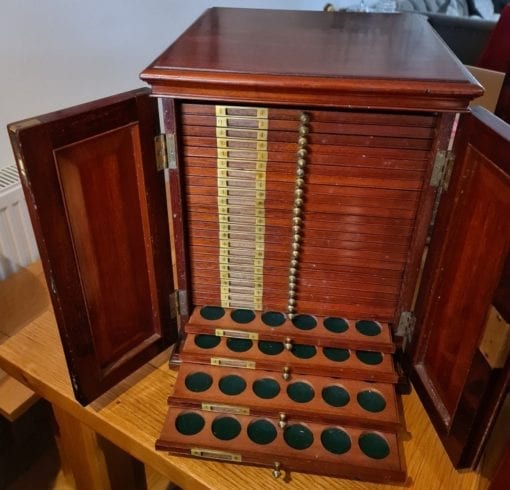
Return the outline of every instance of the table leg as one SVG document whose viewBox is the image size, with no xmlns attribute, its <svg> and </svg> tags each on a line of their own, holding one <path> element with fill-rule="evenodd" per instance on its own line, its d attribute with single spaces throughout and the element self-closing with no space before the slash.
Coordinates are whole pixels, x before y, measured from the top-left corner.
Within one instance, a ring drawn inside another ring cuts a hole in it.
<svg viewBox="0 0 510 490">
<path fill-rule="evenodd" d="M 74 479 L 77 490 L 88 490 L 93 489 L 110 490 L 111 488 L 104 454 L 99 445 L 96 433 L 67 412 L 54 405 L 53 410 L 58 428 L 57 433 L 57 442 L 59 449 L 63 471 L 67 476 L 70 472 Z"/>
<path fill-rule="evenodd" d="M 57 406 L 52 406 L 58 428 L 57 441 L 61 459 L 62 469 L 65 475 L 71 475 L 74 479 L 77 490 L 103 489 L 108 490 L 147 490 L 144 465 L 139 461 L 104 438 L 74 417 Z"/>
</svg>

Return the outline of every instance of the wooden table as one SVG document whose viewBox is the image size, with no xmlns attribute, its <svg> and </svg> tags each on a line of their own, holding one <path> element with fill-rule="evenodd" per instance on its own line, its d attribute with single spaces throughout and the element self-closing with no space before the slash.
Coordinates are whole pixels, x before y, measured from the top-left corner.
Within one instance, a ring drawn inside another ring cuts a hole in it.
<svg viewBox="0 0 510 490">
<path fill-rule="evenodd" d="M 166 412 L 166 399 L 175 381 L 176 373 L 167 366 L 168 352 L 144 366 L 130 377 L 87 407 L 82 407 L 74 399 L 54 317 L 42 279 L 40 264 L 36 264 L 0 284 L 0 332 L 7 338 L 0 346 L 0 367 L 52 404 L 60 433 L 60 445 L 64 459 L 71 469 L 79 489 L 106 489 L 112 487 L 108 475 L 109 454 L 104 451 L 104 445 L 98 443 L 97 433 L 183 488 L 246 489 L 364 489 L 368 490 L 401 488 L 465 490 L 482 488 L 479 475 L 473 472 L 459 473 L 453 469 L 415 393 L 402 398 L 408 434 L 403 440 L 409 478 L 405 485 L 391 486 L 372 484 L 294 473 L 276 481 L 271 475 L 271 470 L 171 456 L 154 450 L 154 443 L 160 431 Z M 128 475 L 117 467 L 117 473 Z"/>
</svg>

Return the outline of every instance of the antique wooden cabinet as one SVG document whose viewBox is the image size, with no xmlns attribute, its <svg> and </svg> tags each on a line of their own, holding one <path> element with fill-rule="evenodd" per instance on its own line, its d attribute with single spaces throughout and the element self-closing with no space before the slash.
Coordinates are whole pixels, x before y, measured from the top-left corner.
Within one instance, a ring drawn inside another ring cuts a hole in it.
<svg viewBox="0 0 510 490">
<path fill-rule="evenodd" d="M 143 89 L 14 124 L 9 128 L 33 221 L 76 396 L 81 403 L 89 402 L 170 344 L 178 344 L 173 359 L 180 364 L 177 384 L 169 399 L 169 411 L 157 447 L 179 454 L 270 466 L 278 477 L 281 468 L 382 481 L 405 479 L 405 466 L 398 440 L 400 421 L 395 386 L 409 373 L 456 467 L 475 464 L 508 382 L 507 338 L 510 305 L 508 290 L 509 275 L 510 136 L 509 127 L 480 108 L 468 113 L 467 104 L 483 90 L 419 16 L 222 9 L 210 9 L 140 75 L 153 90 Z"/>
</svg>

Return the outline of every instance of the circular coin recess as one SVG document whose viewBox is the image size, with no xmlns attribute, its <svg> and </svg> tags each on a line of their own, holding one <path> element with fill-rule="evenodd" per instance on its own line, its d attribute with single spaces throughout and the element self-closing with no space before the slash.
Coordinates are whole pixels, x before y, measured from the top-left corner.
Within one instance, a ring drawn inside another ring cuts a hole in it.
<svg viewBox="0 0 510 490">
<path fill-rule="evenodd" d="M 238 395 L 243 392 L 246 388 L 246 384 L 245 380 L 241 377 L 237 375 L 228 375 L 221 378 L 219 382 L 219 387 L 222 392 L 223 393 L 231 396 Z"/>
<path fill-rule="evenodd" d="M 342 407 L 348 404 L 350 400 L 350 396 L 346 389 L 339 386 L 332 385 L 330 386 L 324 387 L 321 394 L 324 401 L 329 405 L 335 407 Z"/>
<path fill-rule="evenodd" d="M 280 386 L 278 382 L 270 378 L 262 378 L 254 381 L 252 387 L 255 394 L 260 398 L 267 399 L 271 399 L 278 395 L 280 391 Z"/>
<path fill-rule="evenodd" d="M 277 327 L 282 325 L 285 321 L 285 317 L 282 313 L 278 312 L 274 312 L 270 311 L 272 312 L 266 312 L 261 315 L 262 322 L 266 325 L 272 327 Z"/>
<path fill-rule="evenodd" d="M 216 347 L 221 341 L 221 337 L 216 336 L 212 335 L 202 334 L 200 334 L 195 336 L 195 344 L 199 347 L 203 349 L 210 349 Z"/>
<path fill-rule="evenodd" d="M 251 349 L 253 345 L 253 341 L 249 339 L 228 338 L 226 343 L 228 349 L 233 351 L 236 352 L 245 352 Z"/>
<path fill-rule="evenodd" d="M 313 399 L 315 394 L 313 389 L 308 383 L 296 381 L 289 384 L 287 388 L 287 393 L 290 398 L 294 401 L 298 403 L 307 403 Z"/>
<path fill-rule="evenodd" d="M 386 407 L 386 402 L 383 396 L 379 392 L 371 390 L 365 390 L 357 393 L 357 400 L 360 406 L 367 411 L 375 413 L 383 411 Z"/>
<path fill-rule="evenodd" d="M 337 362 L 343 362 L 347 360 L 350 356 L 349 350 L 340 348 L 336 348 L 324 347 L 323 350 L 325 357 L 332 361 Z"/>
<path fill-rule="evenodd" d="M 212 422 L 211 428 L 213 435 L 217 438 L 221 440 L 229 440 L 233 439 L 238 436 L 241 430 L 241 425 L 238 420 L 232 417 L 218 417 Z"/>
<path fill-rule="evenodd" d="M 180 433 L 184 435 L 194 435 L 198 433 L 204 428 L 205 422 L 203 418 L 200 414 L 192 412 L 188 412 L 179 414 L 176 418 L 175 423 L 176 430 Z"/>
<path fill-rule="evenodd" d="M 223 317 L 225 313 L 225 312 L 224 308 L 215 306 L 205 306 L 200 309 L 200 314 L 204 319 L 212 321 L 217 320 Z"/>
<path fill-rule="evenodd" d="M 315 347 L 313 346 L 301 344 L 296 344 L 292 347 L 291 351 L 294 356 L 303 359 L 307 359 L 311 358 L 315 356 L 317 351 Z"/>
<path fill-rule="evenodd" d="M 363 363 L 369 365 L 376 365 L 381 363 L 383 359 L 383 357 L 382 353 L 378 352 L 366 351 L 356 351 L 356 357 Z"/>
<path fill-rule="evenodd" d="M 231 312 L 231 316 L 232 320 L 236 322 L 236 323 L 245 324 L 249 323 L 254 320 L 256 315 L 255 314 L 252 310 L 244 309 L 237 309 Z"/>
<path fill-rule="evenodd" d="M 345 453 L 350 450 L 351 446 L 351 441 L 349 435 L 344 431 L 338 428 L 328 428 L 323 430 L 321 434 L 321 442 L 325 449 L 330 452 L 334 454 L 341 454 Z"/>
<path fill-rule="evenodd" d="M 258 343 L 258 347 L 261 352 L 267 355 L 277 355 L 281 353 L 284 349 L 284 346 L 282 342 L 263 341 L 259 341 Z"/>
<path fill-rule="evenodd" d="M 277 431 L 274 425 L 270 422 L 266 420 L 262 419 L 260 420 L 256 420 L 252 422 L 248 425 L 247 432 L 249 438 L 254 442 L 261 445 L 265 445 L 273 442 L 277 435 Z"/>
<path fill-rule="evenodd" d="M 368 336 L 375 336 L 381 333 L 381 326 L 376 322 L 369 320 L 361 320 L 356 322 L 355 326 L 357 331 L 363 335 Z"/>
<path fill-rule="evenodd" d="M 193 392 L 202 392 L 208 390 L 211 386 L 213 382 L 212 377 L 208 374 L 203 372 L 196 372 L 187 375 L 185 379 L 185 385 L 187 389 Z"/>
<path fill-rule="evenodd" d="M 348 330 L 348 323 L 345 319 L 341 318 L 333 317 L 327 317 L 323 323 L 325 328 L 330 331 L 334 333 L 340 333 L 344 332 Z"/>
<path fill-rule="evenodd" d="M 305 426 L 301 424 L 292 424 L 294 425 L 287 426 L 284 431 L 284 439 L 287 444 L 294 449 L 301 450 L 306 449 L 312 445 L 314 440 L 313 435 L 310 429 Z"/>
<path fill-rule="evenodd" d="M 292 322 L 295 327 L 302 330 L 310 330 L 316 327 L 317 326 L 317 322 L 314 317 L 313 317 L 309 315 L 305 315 L 301 314 L 302 315 L 298 315 L 292 319 Z"/>
<path fill-rule="evenodd" d="M 359 446 L 363 453 L 369 457 L 373 459 L 383 459 L 389 455 L 390 449 L 388 444 L 385 438 L 377 433 L 370 432 L 366 432 L 361 434 L 359 438 Z"/>
</svg>

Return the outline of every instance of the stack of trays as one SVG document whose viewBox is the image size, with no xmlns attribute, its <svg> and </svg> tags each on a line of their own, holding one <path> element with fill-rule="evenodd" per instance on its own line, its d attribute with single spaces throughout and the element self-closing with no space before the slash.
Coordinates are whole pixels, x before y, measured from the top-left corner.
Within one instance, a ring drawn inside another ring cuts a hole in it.
<svg viewBox="0 0 510 490">
<path fill-rule="evenodd" d="M 169 398 L 170 409 L 157 447 L 174 453 L 221 460 L 271 466 L 276 475 L 282 470 L 317 471 L 324 474 L 373 480 L 401 481 L 405 476 L 397 434 L 400 424 L 394 385 L 397 379 L 392 357 L 393 347 L 388 325 L 375 321 L 298 315 L 291 320 L 281 312 L 257 312 L 245 309 L 229 309 L 216 306 L 196 307 L 186 327 L 186 339 L 180 351 L 181 364 L 174 392 Z M 321 468 L 309 466 L 318 460 Z"/>
</svg>

